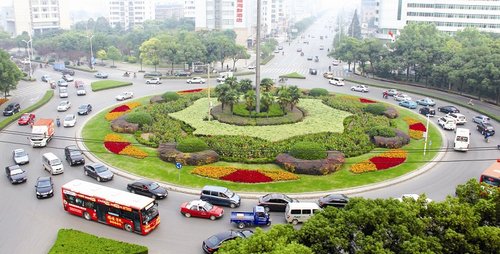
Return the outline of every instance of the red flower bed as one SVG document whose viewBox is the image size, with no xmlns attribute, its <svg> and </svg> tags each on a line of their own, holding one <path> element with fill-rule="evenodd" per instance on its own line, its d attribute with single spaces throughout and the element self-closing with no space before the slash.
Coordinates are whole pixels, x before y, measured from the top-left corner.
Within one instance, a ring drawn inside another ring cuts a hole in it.
<svg viewBox="0 0 500 254">
<path fill-rule="evenodd" d="M 126 105 L 123 105 L 119 106 L 115 108 L 111 111 L 110 111 L 111 113 L 116 112 L 125 112 L 131 109 L 130 108 L 130 107 Z"/>
<path fill-rule="evenodd" d="M 369 99 L 362 98 L 359 98 L 359 101 L 362 103 L 375 103 L 377 102 Z"/>
<path fill-rule="evenodd" d="M 191 90 L 186 90 L 180 91 L 177 93 L 194 93 L 202 91 L 204 89 L 189 89 Z"/>
<path fill-rule="evenodd" d="M 372 157 L 369 161 L 376 165 L 377 170 L 383 170 L 389 168 L 394 167 L 402 163 L 407 159 L 405 158 L 399 158 L 379 157 Z"/>
<path fill-rule="evenodd" d="M 131 144 L 129 143 L 131 142 L 118 142 L 110 141 L 106 141 L 105 140 L 104 145 L 107 149 L 113 153 L 118 154 L 126 147 Z"/>
<path fill-rule="evenodd" d="M 252 170 L 236 170 L 236 171 L 219 179 L 224 180 L 235 182 L 248 183 L 255 183 L 270 182 L 274 181 L 269 177 L 263 174 L 258 171 Z"/>
<path fill-rule="evenodd" d="M 415 130 L 418 131 L 426 132 L 426 128 L 423 124 L 419 122 L 420 123 L 416 123 L 409 126 L 410 131 L 411 130 Z"/>
</svg>

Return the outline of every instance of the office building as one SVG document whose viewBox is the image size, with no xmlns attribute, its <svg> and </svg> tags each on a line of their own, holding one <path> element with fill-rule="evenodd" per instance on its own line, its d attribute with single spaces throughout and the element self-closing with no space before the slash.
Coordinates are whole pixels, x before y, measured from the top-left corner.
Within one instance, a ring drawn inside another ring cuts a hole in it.
<svg viewBox="0 0 500 254">
<path fill-rule="evenodd" d="M 184 17 L 184 6 L 181 4 L 157 4 L 155 7 L 155 18 L 156 20 L 160 20 L 173 19 L 178 20 Z"/>
<path fill-rule="evenodd" d="M 108 19 L 112 27 L 118 26 L 126 30 L 131 29 L 137 25 L 142 25 L 144 21 L 149 20 L 155 20 L 155 6 L 153 0 L 109 0 L 109 14 Z"/>
</svg>

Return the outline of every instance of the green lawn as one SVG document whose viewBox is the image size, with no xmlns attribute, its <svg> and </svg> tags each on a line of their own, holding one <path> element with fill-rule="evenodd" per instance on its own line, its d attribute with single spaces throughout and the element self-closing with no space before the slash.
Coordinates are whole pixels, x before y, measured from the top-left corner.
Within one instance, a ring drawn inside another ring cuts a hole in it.
<svg viewBox="0 0 500 254">
<path fill-rule="evenodd" d="M 91 88 L 93 92 L 97 91 L 115 88 L 118 87 L 133 85 L 133 83 L 129 82 L 118 81 L 110 80 L 102 80 L 100 81 L 96 81 L 91 83 Z"/>
<path fill-rule="evenodd" d="M 137 159 L 113 154 L 107 151 L 103 145 L 102 141 L 105 135 L 111 132 L 109 124 L 103 117 L 108 111 L 104 111 L 92 118 L 83 129 L 82 134 L 86 146 L 94 155 L 115 167 L 149 178 L 178 185 L 199 188 L 208 184 L 225 186 L 237 191 L 279 192 L 292 193 L 333 190 L 354 187 L 378 182 L 403 175 L 422 166 L 436 156 L 442 142 L 439 132 L 434 125 L 429 125 L 429 140 L 433 142 L 428 148 L 426 156 L 423 156 L 424 140 L 412 140 L 410 144 L 403 148 L 408 151 L 407 161 L 399 166 L 386 170 L 355 175 L 349 171 L 350 165 L 370 158 L 387 149 L 376 149 L 369 154 L 347 159 L 345 164 L 340 171 L 326 176 L 314 176 L 300 175 L 301 179 L 295 181 L 255 184 L 242 184 L 206 178 L 189 174 L 194 167 L 185 165 L 180 171 L 172 164 L 161 161 L 156 155 L 155 151 L 135 143 L 139 147 L 144 148 L 152 156 L 144 159 Z M 219 162 L 214 165 L 242 167 L 252 169 L 264 168 L 269 169 L 280 169 L 276 164 L 246 164 Z M 397 121 L 398 126 L 402 126 L 407 131 L 407 125 L 402 119 L 406 116 L 420 119 L 425 125 L 425 118 L 407 110 L 400 110 L 400 116 Z M 129 140 L 133 140 L 133 135 L 123 135 Z M 148 98 L 142 98 L 140 102 L 147 103 Z M 177 178 L 180 173 L 180 180 Z"/>
<path fill-rule="evenodd" d="M 111 254 L 109 253 L 118 254 L 144 254 L 148 253 L 148 248 L 140 245 L 132 244 L 96 236 L 72 229 L 59 229 L 56 241 L 50 250 L 48 254 Z"/>
<path fill-rule="evenodd" d="M 288 78 L 301 79 L 305 79 L 306 77 L 296 72 L 291 73 L 278 76 L 281 78 Z"/>
<path fill-rule="evenodd" d="M 7 117 L 3 120 L 0 123 L 0 129 L 4 128 L 9 124 L 19 119 L 20 116 L 24 113 L 29 113 L 35 110 L 44 105 L 52 98 L 54 94 L 54 90 L 50 89 L 52 90 L 47 90 L 43 97 L 37 102 L 31 106 L 11 116 Z"/>
</svg>

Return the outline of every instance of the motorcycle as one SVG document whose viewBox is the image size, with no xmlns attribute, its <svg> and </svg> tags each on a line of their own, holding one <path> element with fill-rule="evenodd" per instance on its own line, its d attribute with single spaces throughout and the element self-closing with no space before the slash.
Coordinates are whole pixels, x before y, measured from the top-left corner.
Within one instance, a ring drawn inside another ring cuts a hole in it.
<svg viewBox="0 0 500 254">
<path fill-rule="evenodd" d="M 123 75 L 123 77 L 128 77 L 131 75 L 127 72 L 126 71 Z"/>
<path fill-rule="evenodd" d="M 302 51 L 300 55 L 303 56 L 304 56 L 304 53 Z"/>
<path fill-rule="evenodd" d="M 60 127 L 61 123 L 59 118 L 57 118 L 56 121 L 57 127 Z"/>
</svg>

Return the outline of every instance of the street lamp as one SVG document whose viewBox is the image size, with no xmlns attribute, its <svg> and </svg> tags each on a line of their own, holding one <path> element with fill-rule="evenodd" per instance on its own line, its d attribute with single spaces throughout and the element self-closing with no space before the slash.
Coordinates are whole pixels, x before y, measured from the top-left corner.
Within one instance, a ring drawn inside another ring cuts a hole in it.
<svg viewBox="0 0 500 254">
<path fill-rule="evenodd" d="M 92 38 L 95 36 L 93 35 L 90 35 L 86 37 L 89 37 L 90 47 L 90 59 L 89 63 L 90 65 L 90 69 L 94 70 L 93 69 L 93 62 L 92 64 L 93 58 L 93 53 L 92 42 Z"/>
<path fill-rule="evenodd" d="M 28 74 L 30 81 L 32 77 L 32 66 L 31 62 L 32 54 L 32 39 L 31 34 L 28 34 L 30 39 L 29 41 L 23 40 L 22 40 L 25 44 L 26 42 L 26 48 L 28 48 L 28 54 L 29 72 L 29 76 Z"/>
<path fill-rule="evenodd" d="M 424 152 L 423 154 L 425 158 L 427 146 L 427 142 L 429 134 L 428 135 L 429 129 L 429 120 L 430 114 L 426 114 L 427 118 L 426 127 L 426 132 L 424 133 L 425 135 L 424 148 Z"/>
<path fill-rule="evenodd" d="M 211 100 L 210 85 L 210 64 L 207 64 L 207 79 L 206 84 L 207 82 L 208 102 L 208 110 L 207 121 L 210 121 L 211 119 L 211 112 L 212 104 Z"/>
</svg>

